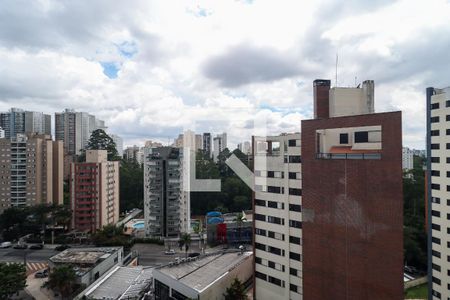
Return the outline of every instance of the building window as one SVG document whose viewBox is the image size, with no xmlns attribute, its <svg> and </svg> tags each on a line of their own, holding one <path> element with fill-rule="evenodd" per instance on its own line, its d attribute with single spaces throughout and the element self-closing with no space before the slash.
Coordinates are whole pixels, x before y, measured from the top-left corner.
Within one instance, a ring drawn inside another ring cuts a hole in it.
<svg viewBox="0 0 450 300">
<path fill-rule="evenodd" d="M 292 179 L 297 180 L 301 179 L 301 173 L 299 172 L 289 172 L 289 179 Z"/>
<path fill-rule="evenodd" d="M 255 228 L 255 234 L 257 235 L 266 236 L 266 230 L 257 228 Z"/>
<path fill-rule="evenodd" d="M 447 191 L 450 191 L 450 185 L 447 185 Z"/>
<path fill-rule="evenodd" d="M 438 190 L 440 190 L 440 184 L 431 184 L 431 189 Z"/>
<path fill-rule="evenodd" d="M 440 198 L 436 197 L 432 197 L 432 203 L 440 204 Z M 448 201 L 447 204 L 448 206 Z"/>
<path fill-rule="evenodd" d="M 267 275 L 257 271 L 255 271 L 255 277 L 261 279 L 265 281 L 267 281 Z"/>
<path fill-rule="evenodd" d="M 289 188 L 289 195 L 301 196 L 302 194 L 302 190 L 297 188 Z"/>
<path fill-rule="evenodd" d="M 284 203 L 277 202 L 273 201 L 268 201 L 267 203 L 267 207 L 279 209 L 284 209 Z"/>
<path fill-rule="evenodd" d="M 441 293 L 438 292 L 434 290 L 432 290 L 432 294 L 433 296 L 438 298 L 441 299 Z"/>
<path fill-rule="evenodd" d="M 258 206 L 264 206 L 264 207 L 266 206 L 266 202 L 265 200 L 255 199 L 255 205 Z"/>
<path fill-rule="evenodd" d="M 293 204 L 289 204 L 289 209 L 290 211 L 301 212 L 301 205 Z"/>
<path fill-rule="evenodd" d="M 273 186 L 267 186 L 267 192 L 272 193 L 279 193 L 277 194 L 281 193 L 281 187 Z"/>
<path fill-rule="evenodd" d="M 348 133 L 341 133 L 340 136 L 340 144 L 348 144 Z"/>
<path fill-rule="evenodd" d="M 432 103 L 431 106 L 431 110 L 436 109 L 440 108 L 439 107 L 439 103 Z"/>
<path fill-rule="evenodd" d="M 281 280 L 277 278 L 271 276 L 267 277 L 270 279 L 268 281 L 273 284 L 277 285 L 281 287 L 284 287 L 284 281 Z"/>
<path fill-rule="evenodd" d="M 262 214 L 255 214 L 255 220 L 262 221 L 266 221 L 266 216 Z"/>
<path fill-rule="evenodd" d="M 284 234 L 279 233 L 271 231 L 268 231 L 268 237 L 271 238 L 279 240 L 284 241 Z"/>
<path fill-rule="evenodd" d="M 436 224 L 432 224 L 432 229 L 435 230 L 440 231 L 440 225 Z"/>
<path fill-rule="evenodd" d="M 301 245 L 301 238 L 292 236 L 289 236 L 289 242 L 293 244 Z"/>
<path fill-rule="evenodd" d="M 431 144 L 430 147 L 432 150 L 436 150 L 440 149 L 440 144 L 436 143 L 438 144 L 434 143 L 436 144 Z M 449 148 L 449 143 L 447 143 L 447 149 L 449 149 L 448 146 Z"/>
<path fill-rule="evenodd" d="M 432 282 L 438 285 L 441 285 L 441 280 L 433 276 L 432 278 Z"/>
<path fill-rule="evenodd" d="M 450 129 L 446 129 L 446 135 L 450 135 Z"/>
<path fill-rule="evenodd" d="M 291 155 L 293 156 L 289 156 L 289 163 L 301 163 L 301 156 L 297 155 Z"/>
<path fill-rule="evenodd" d="M 269 245 L 267 251 L 273 254 L 279 255 L 280 256 L 284 256 L 284 250 L 281 249 L 276 247 L 270 246 Z"/>
<path fill-rule="evenodd" d="M 441 253 L 435 250 L 432 250 L 432 255 L 438 258 L 441 258 Z"/>
<path fill-rule="evenodd" d="M 433 263 L 432 265 L 432 269 L 440 272 L 441 271 L 441 267 L 440 266 Z"/>
<path fill-rule="evenodd" d="M 368 141 L 368 131 L 359 131 L 354 133 L 355 141 L 355 143 L 367 143 Z"/>
<path fill-rule="evenodd" d="M 300 221 L 293 220 L 289 220 L 289 226 L 295 228 L 300 228 L 301 230 L 302 226 L 302 222 Z"/>
<path fill-rule="evenodd" d="M 431 172 L 431 176 L 440 176 L 440 171 L 436 170 L 432 170 Z"/>
<path fill-rule="evenodd" d="M 446 121 L 450 121 L 450 115 L 446 115 Z"/>
<path fill-rule="evenodd" d="M 292 252 L 289 252 L 289 258 L 293 260 L 300 261 L 301 261 L 301 254 Z"/>
<path fill-rule="evenodd" d="M 267 222 L 271 223 L 276 224 L 284 225 L 284 219 L 277 217 L 272 216 L 268 216 L 267 218 Z"/>
<path fill-rule="evenodd" d="M 431 130 L 430 135 L 433 136 L 439 136 L 440 135 L 439 130 Z"/>
<path fill-rule="evenodd" d="M 441 244 L 441 240 L 439 238 L 433 237 L 432 238 L 432 242 L 437 244 L 440 245 Z"/>
<path fill-rule="evenodd" d="M 439 116 L 433 116 L 435 117 L 431 117 L 430 120 L 431 123 L 438 123 L 439 121 Z"/>
<path fill-rule="evenodd" d="M 431 162 L 434 163 L 439 163 L 440 161 L 440 157 L 431 157 Z"/>
<path fill-rule="evenodd" d="M 266 245 L 260 243 L 256 243 L 255 241 L 255 249 L 260 249 L 258 250 L 266 251 Z"/>
<path fill-rule="evenodd" d="M 290 284 L 290 291 L 292 291 L 296 293 L 299 293 L 298 288 L 298 286 L 293 284 Z"/>
<path fill-rule="evenodd" d="M 433 215 L 431 216 L 440 217 L 440 211 L 432 210 L 431 214 Z"/>
<path fill-rule="evenodd" d="M 293 139 L 289 139 L 291 140 L 288 140 L 288 146 L 291 147 L 295 147 L 300 146 L 300 140 Z"/>
<path fill-rule="evenodd" d="M 299 274 L 298 270 L 293 268 L 290 268 L 290 275 L 298 277 L 300 277 Z"/>
</svg>

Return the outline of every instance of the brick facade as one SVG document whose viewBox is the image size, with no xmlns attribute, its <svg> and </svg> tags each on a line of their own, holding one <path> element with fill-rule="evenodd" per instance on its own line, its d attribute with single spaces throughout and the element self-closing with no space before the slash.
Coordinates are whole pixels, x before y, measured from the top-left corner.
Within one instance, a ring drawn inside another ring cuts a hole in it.
<svg viewBox="0 0 450 300">
<path fill-rule="evenodd" d="M 391 112 L 333 118 L 326 118 L 302 121 L 303 221 L 303 299 L 403 299 L 403 216 L 401 112 Z M 321 129 L 366 126 L 382 125 L 382 144 L 381 159 L 370 160 L 350 159 L 316 159 L 316 130 Z M 321 114 L 319 109 L 317 114 L 319 118 Z"/>
</svg>

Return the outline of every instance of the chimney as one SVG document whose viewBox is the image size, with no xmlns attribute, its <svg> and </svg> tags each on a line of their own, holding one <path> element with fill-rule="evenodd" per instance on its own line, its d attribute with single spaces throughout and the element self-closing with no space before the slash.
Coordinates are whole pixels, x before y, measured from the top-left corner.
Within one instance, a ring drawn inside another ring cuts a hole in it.
<svg viewBox="0 0 450 300">
<path fill-rule="evenodd" d="M 314 99 L 314 119 L 320 119 L 329 118 L 329 93 L 331 82 L 330 80 L 318 79 L 313 81 Z"/>
<path fill-rule="evenodd" d="M 362 84 L 364 98 L 366 99 L 368 112 L 366 113 L 374 113 L 374 81 L 372 80 L 365 80 Z"/>
</svg>

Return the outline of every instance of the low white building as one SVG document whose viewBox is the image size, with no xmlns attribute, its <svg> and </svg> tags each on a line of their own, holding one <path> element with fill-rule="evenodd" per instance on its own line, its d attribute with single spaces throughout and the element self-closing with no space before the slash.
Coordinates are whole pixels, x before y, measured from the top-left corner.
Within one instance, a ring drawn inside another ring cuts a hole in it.
<svg viewBox="0 0 450 300">
<path fill-rule="evenodd" d="M 236 277 L 243 283 L 247 282 L 253 275 L 253 252 L 221 252 L 212 254 L 198 258 L 188 258 L 153 270 L 153 283 L 155 295 L 155 299 L 190 299 L 207 300 L 224 299 L 224 294 Z"/>
<path fill-rule="evenodd" d="M 114 266 L 122 264 L 124 255 L 123 251 L 123 247 L 99 247 L 97 248 L 70 248 L 65 250 L 50 258 L 49 259 L 48 263 L 50 270 L 60 265 L 71 265 L 74 269 L 77 276 L 76 283 L 88 286 L 99 278 Z"/>
</svg>

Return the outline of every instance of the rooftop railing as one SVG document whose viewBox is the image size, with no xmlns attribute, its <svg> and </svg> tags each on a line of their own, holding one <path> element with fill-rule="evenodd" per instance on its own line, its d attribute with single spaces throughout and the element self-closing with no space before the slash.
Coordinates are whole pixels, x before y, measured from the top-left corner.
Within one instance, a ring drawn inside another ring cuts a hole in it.
<svg viewBox="0 0 450 300">
<path fill-rule="evenodd" d="M 316 153 L 316 159 L 347 159 L 366 160 L 377 160 L 381 159 L 381 153 Z"/>
</svg>

